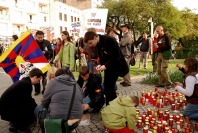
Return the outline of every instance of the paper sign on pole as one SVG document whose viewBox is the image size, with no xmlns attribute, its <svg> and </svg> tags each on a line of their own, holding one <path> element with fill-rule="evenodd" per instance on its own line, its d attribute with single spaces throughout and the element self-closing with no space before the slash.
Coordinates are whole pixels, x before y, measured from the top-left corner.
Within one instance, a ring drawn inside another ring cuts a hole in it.
<svg viewBox="0 0 198 133">
<path fill-rule="evenodd" d="M 95 28 L 97 33 L 100 34 L 105 34 L 106 23 L 107 17 L 108 9 L 87 9 L 83 11 L 82 18 L 83 19 L 82 22 L 83 22 L 81 26 L 81 29 L 85 32 L 86 32 L 88 28 Z"/>
</svg>

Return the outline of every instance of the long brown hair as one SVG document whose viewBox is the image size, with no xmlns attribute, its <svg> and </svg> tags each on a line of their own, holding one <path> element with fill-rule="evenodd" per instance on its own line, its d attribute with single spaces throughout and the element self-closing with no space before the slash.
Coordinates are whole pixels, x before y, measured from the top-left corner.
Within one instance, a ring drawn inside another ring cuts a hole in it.
<svg viewBox="0 0 198 133">
<path fill-rule="evenodd" d="M 62 31 L 62 34 L 66 35 L 68 37 L 66 38 L 68 42 L 71 42 L 71 37 L 70 39 L 69 32 L 67 31 Z M 62 45 L 64 45 L 64 39 L 62 42 Z"/>
<path fill-rule="evenodd" d="M 198 72 L 198 60 L 195 58 L 188 58 L 186 59 L 185 59 L 184 63 L 187 67 L 188 68 L 187 72 L 188 74 L 194 72 Z"/>
</svg>

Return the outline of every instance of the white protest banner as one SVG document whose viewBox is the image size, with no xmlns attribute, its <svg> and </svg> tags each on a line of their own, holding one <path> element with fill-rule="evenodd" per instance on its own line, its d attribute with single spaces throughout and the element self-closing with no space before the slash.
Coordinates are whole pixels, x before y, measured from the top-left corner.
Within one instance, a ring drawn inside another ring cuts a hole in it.
<svg viewBox="0 0 198 133">
<path fill-rule="evenodd" d="M 82 19 L 84 19 L 80 22 L 83 22 L 81 26 L 82 30 L 85 32 L 86 32 L 88 28 L 95 28 L 97 33 L 100 34 L 105 34 L 106 23 L 107 17 L 108 9 L 85 9 L 87 10 L 83 10 Z"/>
<path fill-rule="evenodd" d="M 71 24 L 71 28 L 70 33 L 80 33 L 80 24 L 81 26 L 80 22 L 72 22 Z"/>
</svg>

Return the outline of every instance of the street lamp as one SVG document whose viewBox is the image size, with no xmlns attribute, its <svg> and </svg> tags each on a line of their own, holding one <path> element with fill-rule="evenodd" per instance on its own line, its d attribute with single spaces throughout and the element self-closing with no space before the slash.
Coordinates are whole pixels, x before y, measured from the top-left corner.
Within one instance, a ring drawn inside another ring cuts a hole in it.
<svg viewBox="0 0 198 133">
<path fill-rule="evenodd" d="M 153 38 L 153 26 L 152 17 L 150 17 L 148 21 L 149 22 L 151 23 L 151 38 Z"/>
</svg>

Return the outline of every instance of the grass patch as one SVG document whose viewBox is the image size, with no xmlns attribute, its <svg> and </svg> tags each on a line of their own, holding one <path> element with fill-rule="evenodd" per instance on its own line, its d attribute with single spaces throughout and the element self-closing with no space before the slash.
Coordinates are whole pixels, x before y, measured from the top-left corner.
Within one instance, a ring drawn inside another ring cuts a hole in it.
<svg viewBox="0 0 198 133">
<path fill-rule="evenodd" d="M 136 64 L 135 66 L 131 66 L 130 69 L 130 75 L 131 77 L 141 75 L 148 75 L 145 77 L 147 77 L 144 83 L 146 83 L 153 84 L 158 82 L 158 80 L 157 75 L 150 74 L 151 71 L 152 73 L 152 63 L 150 59 L 148 62 L 148 64 L 147 69 L 141 68 L 143 69 L 138 69 L 139 67 L 139 59 L 136 59 Z M 176 67 L 176 64 L 180 64 L 182 65 L 184 61 L 183 59 L 170 59 L 169 62 L 168 71 L 170 75 L 171 81 L 173 82 L 177 81 L 181 82 L 182 75 L 181 71 L 180 73 Z M 77 79 L 79 74 L 78 72 L 75 72 L 73 73 L 76 79 Z M 123 79 L 121 78 L 119 76 L 118 81 L 120 81 Z M 103 78 L 103 74 L 102 72 L 102 76 Z"/>
</svg>

